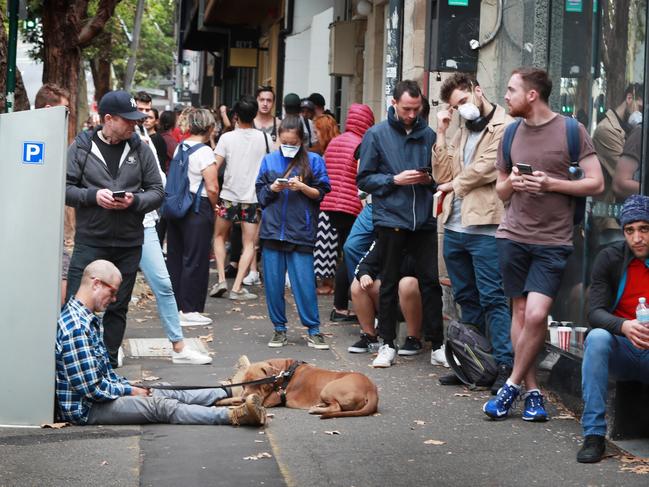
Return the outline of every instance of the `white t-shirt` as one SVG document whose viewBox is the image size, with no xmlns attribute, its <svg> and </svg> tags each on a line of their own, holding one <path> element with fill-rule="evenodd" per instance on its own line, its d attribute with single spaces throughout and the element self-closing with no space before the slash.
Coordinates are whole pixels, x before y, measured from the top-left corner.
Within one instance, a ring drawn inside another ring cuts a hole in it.
<svg viewBox="0 0 649 487">
<path fill-rule="evenodd" d="M 225 159 L 225 170 L 222 188 L 220 194 L 221 198 L 236 203 L 257 203 L 255 187 L 255 182 L 258 175 L 261 162 L 267 153 L 264 138 L 267 139 L 269 151 L 273 149 L 273 142 L 270 136 L 259 130 L 252 128 L 244 128 L 224 133 L 220 138 L 214 151 L 215 154 Z"/>
<path fill-rule="evenodd" d="M 208 145 L 204 145 L 189 156 L 188 175 L 190 186 L 190 192 L 195 194 L 197 192 L 203 178 L 202 175 L 202 171 L 216 162 L 213 151 Z M 174 154 L 178 151 L 183 143 L 191 147 L 199 143 L 199 142 L 186 140 L 178 145 Z M 204 186 L 201 193 L 201 196 L 207 197 L 207 193 Z"/>
</svg>

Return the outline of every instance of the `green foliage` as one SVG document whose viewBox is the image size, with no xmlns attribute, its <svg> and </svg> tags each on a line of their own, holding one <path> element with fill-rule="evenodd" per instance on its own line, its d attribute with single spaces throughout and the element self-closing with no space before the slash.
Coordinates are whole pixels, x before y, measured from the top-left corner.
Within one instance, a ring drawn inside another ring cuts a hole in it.
<svg viewBox="0 0 649 487">
<path fill-rule="evenodd" d="M 172 75 L 173 56 L 175 48 L 174 32 L 175 12 L 175 0 L 146 0 L 136 64 L 134 86 L 156 87 L 159 80 L 168 78 Z M 113 16 L 107 23 L 104 31 L 83 52 L 83 58 L 88 61 L 101 59 L 112 64 L 118 86 L 122 84 L 130 50 L 130 36 L 133 30 L 137 0 L 127 0 L 118 3 Z M 21 35 L 24 41 L 32 43 L 35 47 L 29 52 L 33 59 L 43 60 L 43 37 L 40 19 L 44 0 L 28 0 L 28 9 L 30 16 L 36 20 L 35 28 L 27 30 L 21 21 Z M 88 10 L 88 18 L 92 17 L 97 11 L 99 0 L 90 0 Z M 0 0 L 0 6 L 7 1 Z"/>
</svg>

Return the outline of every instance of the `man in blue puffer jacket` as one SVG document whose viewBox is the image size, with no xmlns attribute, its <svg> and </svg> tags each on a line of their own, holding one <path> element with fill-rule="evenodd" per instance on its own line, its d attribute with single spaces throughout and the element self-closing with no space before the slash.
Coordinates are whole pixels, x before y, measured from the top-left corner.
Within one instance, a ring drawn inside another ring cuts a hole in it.
<svg viewBox="0 0 649 487">
<path fill-rule="evenodd" d="M 395 360 L 396 316 L 398 302 L 397 289 L 403 250 L 415 259 L 423 308 L 423 328 L 425 338 L 433 341 L 433 350 L 441 347 L 443 339 L 442 324 L 442 293 L 438 278 L 436 221 L 432 214 L 433 197 L 436 186 L 432 178 L 431 151 L 437 136 L 424 119 L 418 117 L 422 104 L 421 90 L 416 82 L 404 79 L 395 85 L 392 104 L 388 112 L 388 119 L 369 129 L 362 142 L 357 182 L 360 189 L 373 195 L 373 223 L 378 235 L 379 250 L 383 264 L 379 304 L 379 333 L 384 343 L 373 363 L 374 367 L 389 367 Z M 406 343 L 407 348 L 421 348 L 421 343 Z"/>
</svg>

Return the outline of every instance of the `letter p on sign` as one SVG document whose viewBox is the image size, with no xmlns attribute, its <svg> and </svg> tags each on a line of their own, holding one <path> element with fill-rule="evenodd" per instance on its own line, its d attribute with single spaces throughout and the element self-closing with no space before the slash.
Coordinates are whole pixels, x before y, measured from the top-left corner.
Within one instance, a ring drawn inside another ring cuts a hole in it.
<svg viewBox="0 0 649 487">
<path fill-rule="evenodd" d="M 23 164 L 43 164 L 44 148 L 44 143 L 40 142 L 33 142 L 23 142 L 23 155 L 22 160 Z"/>
</svg>

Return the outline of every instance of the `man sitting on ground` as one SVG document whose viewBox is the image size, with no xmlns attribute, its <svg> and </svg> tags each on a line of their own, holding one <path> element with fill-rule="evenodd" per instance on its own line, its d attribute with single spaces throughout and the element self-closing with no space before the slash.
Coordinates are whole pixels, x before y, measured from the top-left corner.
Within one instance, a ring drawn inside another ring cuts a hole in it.
<svg viewBox="0 0 649 487">
<path fill-rule="evenodd" d="M 590 296 L 589 323 L 594 329 L 587 336 L 582 366 L 582 390 L 584 405 L 582 420 L 584 443 L 576 457 L 579 463 L 595 463 L 602 459 L 605 449 L 607 391 L 609 372 L 618 380 L 649 382 L 649 328 L 636 320 L 636 309 L 640 298 L 649 297 L 649 196 L 633 195 L 625 201 L 619 219 L 625 238 L 625 242 L 616 242 L 600 252 L 594 263 Z"/>
<path fill-rule="evenodd" d="M 214 403 L 229 396 L 229 390 L 219 388 L 192 390 L 159 390 L 134 386 L 113 371 L 103 339 L 103 322 L 95 313 L 104 311 L 108 305 L 116 300 L 116 295 L 122 280 L 121 273 L 114 264 L 105 260 L 95 260 L 84 269 L 79 289 L 63 308 L 57 326 L 57 334 L 55 350 L 56 362 L 56 394 L 59 419 L 79 425 L 90 424 L 133 424 L 156 423 L 223 425 L 222 424 L 259 426 L 265 424 L 266 414 L 258 395 L 249 395 L 243 404 L 232 409 L 224 407 L 214 407 Z"/>
<path fill-rule="evenodd" d="M 381 263 L 378 247 L 375 241 L 357 267 L 356 276 L 351 286 L 352 301 L 361 327 L 361 338 L 347 349 L 351 353 L 362 353 L 370 351 L 374 348 L 378 352 L 378 340 L 375 329 L 375 319 L 378 310 L 381 281 L 380 274 Z M 398 284 L 398 294 L 400 310 L 407 325 L 407 336 L 403 346 L 399 348 L 398 355 L 415 355 L 421 353 L 423 349 L 421 339 L 422 307 L 421 296 L 414 266 L 416 262 L 409 256 L 405 255 L 401 265 L 400 276 Z"/>
</svg>

